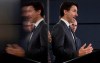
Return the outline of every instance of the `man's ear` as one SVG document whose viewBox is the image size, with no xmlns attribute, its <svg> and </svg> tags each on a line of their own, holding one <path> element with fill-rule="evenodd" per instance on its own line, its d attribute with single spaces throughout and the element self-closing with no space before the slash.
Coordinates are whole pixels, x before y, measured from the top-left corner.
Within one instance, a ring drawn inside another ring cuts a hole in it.
<svg viewBox="0 0 100 63">
<path fill-rule="evenodd" d="M 36 11 L 39 13 L 37 14 L 41 14 L 41 10 Z"/>
<path fill-rule="evenodd" d="M 67 14 L 68 11 L 66 10 L 64 10 L 64 14 Z"/>
</svg>

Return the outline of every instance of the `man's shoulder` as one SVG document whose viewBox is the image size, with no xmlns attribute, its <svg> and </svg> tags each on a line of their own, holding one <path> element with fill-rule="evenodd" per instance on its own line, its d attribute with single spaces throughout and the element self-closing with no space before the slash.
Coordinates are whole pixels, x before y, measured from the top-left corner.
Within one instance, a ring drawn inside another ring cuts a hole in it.
<svg viewBox="0 0 100 63">
<path fill-rule="evenodd" d="M 62 32 L 63 34 L 64 30 L 64 29 L 61 23 L 59 21 L 57 24 L 53 26 L 51 33 L 53 35 L 58 34 Z"/>
<path fill-rule="evenodd" d="M 56 23 L 53 27 L 54 28 L 62 28 L 63 24 L 60 22 Z"/>
<path fill-rule="evenodd" d="M 75 38 L 78 40 L 80 40 L 80 38 L 78 37 Z"/>
<path fill-rule="evenodd" d="M 76 37 L 76 41 L 81 44 L 81 42 L 80 38 Z"/>
<path fill-rule="evenodd" d="M 39 25 L 40 27 L 44 26 L 47 27 L 47 23 L 43 20 L 44 21 L 41 21 Z"/>
</svg>

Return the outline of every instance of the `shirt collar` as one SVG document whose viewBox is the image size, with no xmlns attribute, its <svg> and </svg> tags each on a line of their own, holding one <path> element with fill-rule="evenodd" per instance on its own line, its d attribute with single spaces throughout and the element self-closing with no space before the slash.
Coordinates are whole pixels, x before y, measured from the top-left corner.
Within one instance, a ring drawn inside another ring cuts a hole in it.
<svg viewBox="0 0 100 63">
<path fill-rule="evenodd" d="M 38 26 L 40 22 L 44 20 L 42 17 L 40 20 L 39 20 L 34 24 L 36 28 Z"/>
<path fill-rule="evenodd" d="M 69 28 L 69 24 L 68 21 L 64 20 L 66 19 L 61 18 L 61 19 Z"/>
</svg>

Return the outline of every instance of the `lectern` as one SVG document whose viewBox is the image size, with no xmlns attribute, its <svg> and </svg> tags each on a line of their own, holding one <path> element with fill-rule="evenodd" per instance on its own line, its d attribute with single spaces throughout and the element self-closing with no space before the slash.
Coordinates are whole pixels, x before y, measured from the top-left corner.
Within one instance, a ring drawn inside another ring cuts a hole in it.
<svg viewBox="0 0 100 63">
<path fill-rule="evenodd" d="M 93 52 L 84 56 L 75 58 L 68 61 L 62 62 L 65 63 L 100 63 L 100 50 Z"/>
<path fill-rule="evenodd" d="M 33 60 L 28 58 L 19 57 L 12 55 L 8 54 L 4 54 L 0 56 L 0 63 L 41 63 L 41 62 Z"/>
</svg>

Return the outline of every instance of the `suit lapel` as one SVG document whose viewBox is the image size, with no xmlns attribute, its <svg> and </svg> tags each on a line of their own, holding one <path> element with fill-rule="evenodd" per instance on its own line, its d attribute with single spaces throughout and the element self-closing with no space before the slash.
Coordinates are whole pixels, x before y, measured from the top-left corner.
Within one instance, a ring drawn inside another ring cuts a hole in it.
<svg viewBox="0 0 100 63">
<path fill-rule="evenodd" d="M 77 38 L 74 32 L 72 30 L 72 32 L 74 36 L 76 48 L 77 51 L 78 49 L 77 42 Z"/>
<path fill-rule="evenodd" d="M 71 31 L 69 31 L 68 26 L 62 21 L 60 21 L 64 30 L 66 35 L 68 35 L 70 42 L 72 42 L 73 48 L 75 50 L 76 50 L 76 46 L 75 39 L 73 39 L 73 37 L 71 33 Z"/>
<path fill-rule="evenodd" d="M 74 40 L 70 31 L 69 30 L 67 25 L 62 21 L 61 22 L 62 26 L 65 32 L 69 37 L 70 35 L 70 39 L 73 40 L 74 43 Z"/>
<path fill-rule="evenodd" d="M 43 24 L 44 24 L 44 21 L 41 21 L 37 27 L 36 26 L 35 30 L 33 30 L 32 34 L 33 32 L 32 39 L 31 37 L 28 47 L 28 51 L 31 47 L 32 43 L 34 43 L 38 35 L 39 34 Z"/>
</svg>

